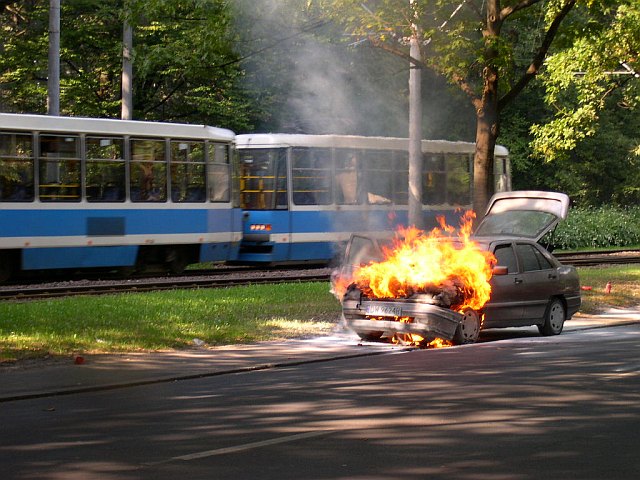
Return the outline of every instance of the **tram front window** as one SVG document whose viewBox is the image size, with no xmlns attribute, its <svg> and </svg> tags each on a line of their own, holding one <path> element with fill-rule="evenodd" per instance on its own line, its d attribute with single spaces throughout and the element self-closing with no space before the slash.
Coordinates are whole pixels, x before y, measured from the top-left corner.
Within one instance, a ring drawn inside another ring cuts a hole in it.
<svg viewBox="0 0 640 480">
<path fill-rule="evenodd" d="M 240 152 L 241 184 L 241 205 L 243 209 L 256 210 L 287 209 L 286 171 L 285 164 L 286 155 L 284 149 L 252 149 Z"/>
</svg>

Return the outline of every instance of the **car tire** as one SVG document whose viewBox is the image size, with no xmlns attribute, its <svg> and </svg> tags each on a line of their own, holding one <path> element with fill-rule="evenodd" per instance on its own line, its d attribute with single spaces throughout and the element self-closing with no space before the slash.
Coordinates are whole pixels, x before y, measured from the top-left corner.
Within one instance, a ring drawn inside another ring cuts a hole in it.
<svg viewBox="0 0 640 480">
<path fill-rule="evenodd" d="M 476 342 L 479 336 L 481 327 L 480 315 L 474 310 L 469 309 L 463 312 L 463 319 L 458 325 L 451 341 L 456 345 L 471 344 Z"/>
<path fill-rule="evenodd" d="M 566 310 L 563 302 L 558 298 L 553 298 L 549 303 L 545 312 L 544 321 L 543 325 L 538 325 L 539 332 L 545 336 L 549 336 L 558 335 L 562 332 L 564 323 L 566 318 Z"/>
</svg>

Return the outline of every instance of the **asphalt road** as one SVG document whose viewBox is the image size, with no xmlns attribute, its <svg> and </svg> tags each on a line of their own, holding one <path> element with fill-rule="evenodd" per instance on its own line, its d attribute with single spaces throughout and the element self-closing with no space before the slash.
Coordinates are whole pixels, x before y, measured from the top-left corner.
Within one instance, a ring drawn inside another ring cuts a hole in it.
<svg viewBox="0 0 640 480">
<path fill-rule="evenodd" d="M 0 462 L 2 479 L 264 479 L 419 479 L 430 478 L 487 479 L 636 479 L 640 470 L 640 324 L 571 332 L 552 338 L 506 333 L 485 343 L 462 347 L 404 352 L 329 361 L 112 390 L 0 403 Z"/>
</svg>

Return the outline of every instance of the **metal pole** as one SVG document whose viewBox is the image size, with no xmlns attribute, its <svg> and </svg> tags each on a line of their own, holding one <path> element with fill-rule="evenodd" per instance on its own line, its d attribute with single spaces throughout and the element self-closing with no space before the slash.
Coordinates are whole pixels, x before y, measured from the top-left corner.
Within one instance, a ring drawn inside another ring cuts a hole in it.
<svg viewBox="0 0 640 480">
<path fill-rule="evenodd" d="M 60 0 L 50 0 L 49 27 L 49 43 L 48 66 L 48 84 L 47 107 L 47 114 L 56 116 L 60 114 Z"/>
<path fill-rule="evenodd" d="M 122 90 L 121 113 L 121 118 L 124 120 L 131 120 L 133 117 L 133 96 L 132 87 L 133 71 L 131 54 L 133 39 L 133 29 L 126 19 L 123 28 L 123 48 L 122 79 Z"/>
<path fill-rule="evenodd" d="M 419 33 L 417 23 L 413 23 L 412 28 L 413 32 L 410 41 L 410 56 L 418 63 L 410 62 L 409 86 L 409 181 L 408 216 L 409 224 L 419 228 L 423 228 L 422 199 L 422 174 L 423 162 L 421 146 L 422 134 L 422 113 L 421 90 L 421 57 L 419 41 Z M 414 6 L 414 0 L 410 0 L 410 6 Z"/>
</svg>

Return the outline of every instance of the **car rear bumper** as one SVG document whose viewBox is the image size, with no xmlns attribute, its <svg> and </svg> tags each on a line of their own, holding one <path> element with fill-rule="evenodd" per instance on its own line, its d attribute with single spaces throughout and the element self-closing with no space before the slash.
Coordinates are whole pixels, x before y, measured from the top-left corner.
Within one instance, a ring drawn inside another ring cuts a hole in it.
<svg viewBox="0 0 640 480">
<path fill-rule="evenodd" d="M 577 313 L 581 305 L 581 296 L 579 293 L 576 295 L 568 295 L 570 296 L 565 295 L 565 299 L 567 307 L 566 318 L 569 319 L 576 313 Z"/>
</svg>

